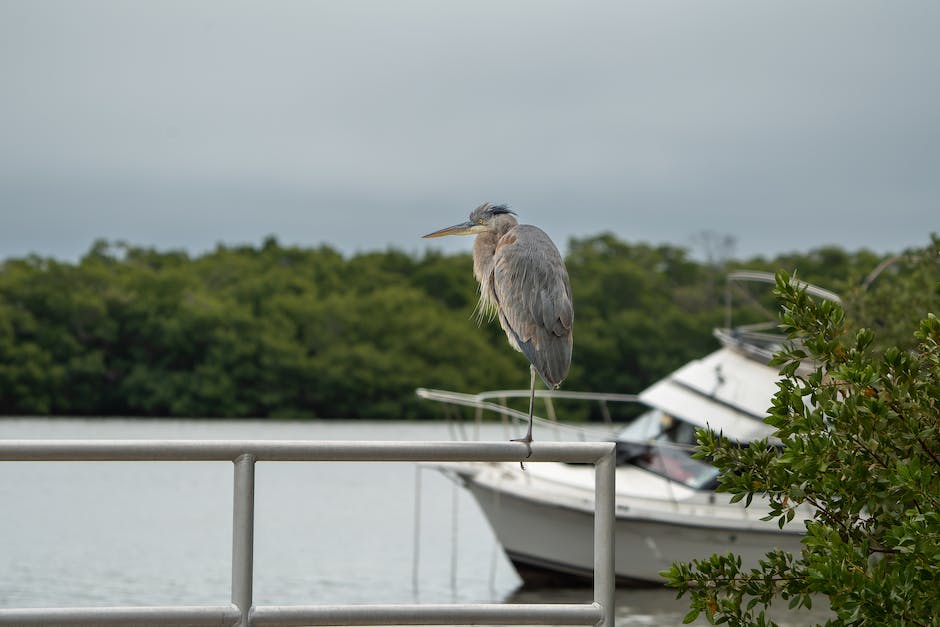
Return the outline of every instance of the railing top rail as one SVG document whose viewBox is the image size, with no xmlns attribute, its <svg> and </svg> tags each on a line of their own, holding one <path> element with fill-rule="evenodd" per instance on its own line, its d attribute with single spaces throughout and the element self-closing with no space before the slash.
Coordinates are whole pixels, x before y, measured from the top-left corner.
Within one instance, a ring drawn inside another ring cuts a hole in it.
<svg viewBox="0 0 940 627">
<path fill-rule="evenodd" d="M 0 461 L 233 461 L 246 455 L 257 461 L 429 461 L 434 462 L 457 461 L 553 461 L 583 463 L 595 463 L 615 447 L 612 442 L 536 442 L 532 444 L 532 455 L 526 459 L 527 449 L 524 444 L 515 442 L 436 442 L 241 440 L 28 440 L 0 439 Z"/>
</svg>

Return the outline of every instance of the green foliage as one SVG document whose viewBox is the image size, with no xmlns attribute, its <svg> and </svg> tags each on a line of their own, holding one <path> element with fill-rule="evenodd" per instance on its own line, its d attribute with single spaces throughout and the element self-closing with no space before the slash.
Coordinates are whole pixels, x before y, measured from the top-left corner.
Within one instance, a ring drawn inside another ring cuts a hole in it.
<svg viewBox="0 0 940 627">
<path fill-rule="evenodd" d="M 466 392 L 528 385 L 526 358 L 510 349 L 498 324 L 474 319 L 478 294 L 469 253 L 447 255 L 431 252 L 419 258 L 393 249 L 345 257 L 329 247 L 285 247 L 270 237 L 259 246 L 220 247 L 196 258 L 179 251 L 160 251 L 98 240 L 76 265 L 34 256 L 0 263 L 0 414 L 420 418 L 440 417 L 440 407 L 415 399 L 414 388 L 422 385 Z M 696 262 L 682 248 L 627 243 L 607 234 L 571 241 L 567 260 L 576 308 L 574 357 L 566 389 L 636 392 L 680 365 L 715 348 L 710 330 L 724 320 L 724 267 Z M 832 285 L 863 266 L 866 272 L 874 266 L 868 255 L 828 250 L 787 259 L 810 268 L 821 284 Z M 567 418 L 599 418 L 560 404 L 559 413 Z M 754 264 L 774 267 L 774 261 L 757 260 Z M 876 283 L 889 285 L 886 275 Z"/>
<path fill-rule="evenodd" d="M 37 257 L 5 261 L 0 268 L 0 414 L 120 415 L 222 417 L 244 416 L 378 418 L 437 417 L 437 407 L 417 400 L 413 390 L 420 385 L 475 391 L 489 387 L 525 385 L 527 376 L 524 358 L 509 349 L 500 331 L 476 327 L 470 318 L 477 298 L 469 257 L 431 254 L 420 260 L 397 251 L 363 254 L 346 260 L 333 249 L 284 248 L 270 238 L 260 247 L 223 247 L 193 260 L 187 255 L 99 242 L 75 266 Z"/>
<path fill-rule="evenodd" d="M 776 358 L 783 374 L 767 418 L 783 447 L 762 441 L 745 448 L 734 446 L 711 431 L 699 433 L 700 457 L 711 459 L 722 472 L 720 489 L 748 502 L 755 495 L 767 495 L 781 527 L 791 520 L 795 507 L 807 503 L 817 510 L 807 527 L 801 555 L 792 556 L 773 551 L 755 568 L 744 568 L 732 554 L 686 564 L 678 563 L 663 573 L 681 595 L 690 593 L 689 622 L 702 612 L 711 622 L 735 625 L 771 624 L 764 611 L 778 598 L 793 606 L 811 606 L 814 597 L 826 597 L 835 616 L 831 624 L 860 625 L 940 625 L 940 428 L 940 319 L 921 308 L 916 314 L 923 318 L 903 348 L 878 346 L 872 330 L 850 327 L 843 308 L 833 303 L 815 301 L 793 285 L 785 272 L 777 274 L 777 293 L 783 303 L 782 324 L 792 341 Z M 937 239 L 917 257 L 924 266 L 908 274 L 915 280 L 893 290 L 896 295 L 908 295 L 908 302 L 929 302 L 910 291 L 936 263 Z M 929 304 L 934 311 L 939 302 L 935 297 Z"/>
<path fill-rule="evenodd" d="M 913 344 L 911 330 L 940 301 L 940 239 L 933 235 L 930 245 L 923 249 L 914 249 L 886 259 L 862 272 L 853 273 L 853 286 L 845 290 L 847 318 L 855 326 L 863 326 L 875 331 L 875 347 L 879 352 L 893 346 L 907 351 Z"/>
</svg>

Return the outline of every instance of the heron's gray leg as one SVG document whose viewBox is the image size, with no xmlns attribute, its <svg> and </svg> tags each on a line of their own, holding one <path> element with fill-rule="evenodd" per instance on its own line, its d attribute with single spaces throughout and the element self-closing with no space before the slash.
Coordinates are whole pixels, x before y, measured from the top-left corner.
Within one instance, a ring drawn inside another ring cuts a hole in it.
<svg viewBox="0 0 940 627">
<path fill-rule="evenodd" d="M 533 441 L 532 434 L 533 424 L 534 404 L 536 377 L 537 372 L 534 365 L 530 365 L 531 377 L 530 390 L 529 419 L 527 431 L 526 435 L 522 438 L 512 440 L 512 441 L 525 443 L 527 447 L 528 451 L 526 459 L 532 455 L 531 442 Z M 524 463 L 520 461 L 520 465 L 524 471 Z"/>
</svg>

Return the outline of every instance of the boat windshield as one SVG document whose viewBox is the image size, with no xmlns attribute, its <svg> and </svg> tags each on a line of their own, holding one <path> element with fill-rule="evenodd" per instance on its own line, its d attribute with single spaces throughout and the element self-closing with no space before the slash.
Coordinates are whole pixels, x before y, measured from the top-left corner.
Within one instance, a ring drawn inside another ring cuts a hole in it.
<svg viewBox="0 0 940 627">
<path fill-rule="evenodd" d="M 653 409 L 643 414 L 622 431 L 617 440 L 618 464 L 631 464 L 695 489 L 713 489 L 717 484 L 718 470 L 709 464 L 692 458 L 693 447 L 696 443 L 695 436 L 695 426 L 679 420 L 657 409 Z"/>
</svg>

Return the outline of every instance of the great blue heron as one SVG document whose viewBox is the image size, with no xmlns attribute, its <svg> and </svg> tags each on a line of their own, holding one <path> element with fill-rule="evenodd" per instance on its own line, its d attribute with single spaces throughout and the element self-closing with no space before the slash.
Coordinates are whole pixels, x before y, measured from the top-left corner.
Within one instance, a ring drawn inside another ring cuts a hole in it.
<svg viewBox="0 0 940 627">
<path fill-rule="evenodd" d="M 572 349 L 573 304 L 567 271 L 561 254 L 546 233 L 537 227 L 518 223 L 513 212 L 504 205 L 484 203 L 471 212 L 468 221 L 427 234 L 425 239 L 450 235 L 476 235 L 473 250 L 473 270 L 480 287 L 480 308 L 494 310 L 511 346 L 524 354 L 530 362 L 531 376 L 528 431 L 524 437 L 514 441 L 525 443 L 531 456 L 532 430 L 536 372 L 550 389 L 557 388 L 568 374 Z"/>
</svg>

